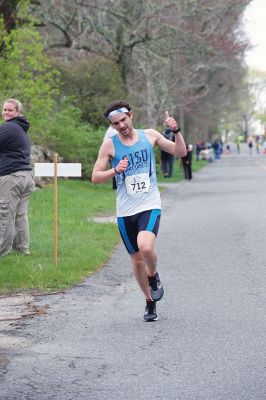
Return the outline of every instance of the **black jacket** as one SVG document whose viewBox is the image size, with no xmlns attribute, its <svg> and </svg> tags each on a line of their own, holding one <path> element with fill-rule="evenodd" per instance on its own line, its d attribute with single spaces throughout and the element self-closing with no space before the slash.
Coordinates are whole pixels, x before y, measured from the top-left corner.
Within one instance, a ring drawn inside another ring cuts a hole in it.
<svg viewBox="0 0 266 400">
<path fill-rule="evenodd" d="M 163 136 L 167 139 L 171 141 L 175 142 L 175 136 L 171 129 L 170 128 L 166 128 L 162 133 Z M 162 150 L 161 151 L 161 161 L 166 161 L 172 159 L 174 156 L 171 154 Z"/>
<path fill-rule="evenodd" d="M 0 176 L 8 175 L 14 172 L 32 169 L 30 159 L 30 139 L 28 133 L 29 126 L 29 122 L 23 116 L 19 116 L 3 123 L 0 127 Z"/>
</svg>

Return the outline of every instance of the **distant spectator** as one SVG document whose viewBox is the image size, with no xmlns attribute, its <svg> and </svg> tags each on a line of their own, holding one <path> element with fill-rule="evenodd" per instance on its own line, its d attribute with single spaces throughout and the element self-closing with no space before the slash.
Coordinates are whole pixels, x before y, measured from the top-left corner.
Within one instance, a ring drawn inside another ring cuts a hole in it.
<svg viewBox="0 0 266 400">
<path fill-rule="evenodd" d="M 192 178 L 192 156 L 193 146 L 191 145 L 186 145 L 187 153 L 187 155 L 181 158 L 181 162 L 183 167 L 184 175 L 185 179 L 187 180 L 191 180 Z"/>
<path fill-rule="evenodd" d="M 256 143 L 256 151 L 258 155 L 260 152 L 260 137 L 258 136 L 256 136 L 256 141 L 255 139 Z"/>
<path fill-rule="evenodd" d="M 231 153 L 231 151 L 230 144 L 227 144 L 226 147 L 226 155 L 230 155 Z"/>
<path fill-rule="evenodd" d="M 220 160 L 221 158 L 222 148 L 221 141 L 218 139 L 216 139 L 213 145 L 213 146 L 215 157 L 216 160 Z"/>
<path fill-rule="evenodd" d="M 248 143 L 249 152 L 250 156 L 252 154 L 253 146 L 253 141 L 251 137 L 250 139 L 249 137 L 248 141 L 247 145 Z"/>
<path fill-rule="evenodd" d="M 239 135 L 236 139 L 236 141 L 237 153 L 240 154 L 240 147 L 241 139 Z"/>
<path fill-rule="evenodd" d="M 198 142 L 196 144 L 196 161 L 199 161 L 200 153 L 200 152 L 203 148 L 203 147 L 202 143 Z"/>
<path fill-rule="evenodd" d="M 175 158 L 173 155 L 161 150 L 161 167 L 164 177 L 172 177 L 173 173 L 173 167 Z M 162 133 L 162 134 L 165 138 L 174 142 L 175 140 L 175 136 L 170 128 L 166 128 Z"/>
</svg>

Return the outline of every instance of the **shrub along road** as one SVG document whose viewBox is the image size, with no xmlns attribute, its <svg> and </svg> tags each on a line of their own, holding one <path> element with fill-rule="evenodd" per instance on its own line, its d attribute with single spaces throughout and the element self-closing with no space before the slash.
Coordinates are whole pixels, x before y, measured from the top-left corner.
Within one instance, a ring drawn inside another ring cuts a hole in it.
<svg viewBox="0 0 266 400">
<path fill-rule="evenodd" d="M 266 398 L 265 333 L 266 329 L 265 314 L 266 297 L 265 252 L 266 156 L 242 154 L 223 157 L 221 161 L 210 164 L 194 176 L 193 181 L 172 184 L 170 189 L 163 193 L 163 215 L 158 239 L 159 269 L 166 291 L 165 296 L 158 305 L 159 321 L 152 323 L 143 323 L 144 302 L 137 286 L 131 275 L 129 259 L 122 245 L 118 246 L 104 268 L 79 285 L 66 292 L 51 296 L 35 297 L 33 306 L 40 312 L 34 318 L 18 321 L 1 335 L 18 343 L 3 350 L 0 382 L 1 400 L 25 399 L 40 400 L 52 399 L 107 400 L 152 400 L 156 399 L 169 400 L 262 400 Z"/>
</svg>

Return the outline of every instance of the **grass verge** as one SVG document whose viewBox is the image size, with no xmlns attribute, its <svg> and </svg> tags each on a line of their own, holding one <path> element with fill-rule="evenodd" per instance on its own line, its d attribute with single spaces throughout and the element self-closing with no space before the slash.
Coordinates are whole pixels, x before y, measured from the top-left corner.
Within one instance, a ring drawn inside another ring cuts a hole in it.
<svg viewBox="0 0 266 400">
<path fill-rule="evenodd" d="M 49 185 L 44 189 L 38 190 L 32 194 L 30 200 L 29 213 L 31 244 L 31 255 L 27 257 L 15 252 L 0 259 L 0 293 L 7 293 L 40 290 L 51 291 L 70 286 L 78 282 L 103 265 L 114 247 L 120 239 L 116 225 L 112 224 L 99 224 L 90 220 L 91 216 L 99 214 L 115 213 L 115 194 L 111 187 L 111 183 L 95 186 L 85 181 L 71 180 L 58 180 L 58 269 L 54 267 L 53 244 L 53 185 Z"/>
</svg>

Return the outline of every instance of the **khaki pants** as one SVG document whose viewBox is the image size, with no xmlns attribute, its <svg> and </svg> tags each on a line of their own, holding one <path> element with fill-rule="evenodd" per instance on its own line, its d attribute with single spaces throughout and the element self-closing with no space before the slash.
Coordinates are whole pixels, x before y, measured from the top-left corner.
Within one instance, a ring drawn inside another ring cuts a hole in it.
<svg viewBox="0 0 266 400">
<path fill-rule="evenodd" d="M 35 187 L 32 171 L 20 171 L 0 177 L 0 256 L 6 255 L 13 249 L 20 251 L 24 254 L 29 254 L 29 241 L 28 206 L 29 196 L 34 191 Z"/>
</svg>

